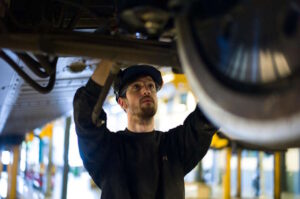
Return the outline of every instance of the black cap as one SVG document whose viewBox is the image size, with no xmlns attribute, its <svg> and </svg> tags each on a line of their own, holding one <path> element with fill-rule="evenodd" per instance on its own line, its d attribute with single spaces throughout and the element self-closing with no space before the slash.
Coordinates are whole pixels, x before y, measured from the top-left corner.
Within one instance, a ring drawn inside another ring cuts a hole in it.
<svg viewBox="0 0 300 199">
<path fill-rule="evenodd" d="M 121 70 L 115 79 L 113 85 L 114 92 L 116 96 L 117 101 L 119 97 L 123 95 L 123 89 L 127 87 L 129 84 L 133 82 L 140 77 L 144 76 L 148 76 L 152 77 L 153 81 L 155 82 L 157 91 L 162 87 L 163 82 L 162 77 L 160 71 L 153 67 L 154 66 L 146 65 L 134 65 L 122 70 Z"/>
</svg>

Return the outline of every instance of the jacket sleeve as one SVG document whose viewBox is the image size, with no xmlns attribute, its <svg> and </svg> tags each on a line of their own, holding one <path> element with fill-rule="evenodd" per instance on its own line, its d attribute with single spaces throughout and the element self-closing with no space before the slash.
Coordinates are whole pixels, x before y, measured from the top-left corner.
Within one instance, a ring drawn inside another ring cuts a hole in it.
<svg viewBox="0 0 300 199">
<path fill-rule="evenodd" d="M 112 133 L 107 129 L 106 124 L 106 113 L 102 110 L 100 115 L 100 119 L 104 121 L 103 125 L 97 127 L 93 124 L 92 119 L 92 112 L 101 91 L 101 86 L 98 85 L 90 79 L 84 88 L 82 87 L 78 89 L 74 97 L 73 103 L 74 115 L 74 119 L 76 131 L 78 137 L 79 151 L 85 167 L 93 179 L 96 184 L 101 188 L 101 177 L 105 171 L 104 164 L 108 157 L 114 147 L 113 146 L 112 138 L 114 133 Z"/>
<path fill-rule="evenodd" d="M 173 150 L 175 150 L 179 156 L 181 162 L 184 170 L 184 175 L 191 171 L 206 154 L 210 146 L 213 134 L 218 130 L 213 126 L 206 118 L 197 106 L 196 108 L 185 120 L 183 124 L 175 128 L 170 130 L 167 134 L 170 139 Z"/>
</svg>

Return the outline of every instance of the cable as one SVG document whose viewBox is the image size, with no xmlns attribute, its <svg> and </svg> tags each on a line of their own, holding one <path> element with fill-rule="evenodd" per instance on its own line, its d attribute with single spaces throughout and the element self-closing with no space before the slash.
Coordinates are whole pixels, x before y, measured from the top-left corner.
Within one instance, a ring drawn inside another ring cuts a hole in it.
<svg viewBox="0 0 300 199">
<path fill-rule="evenodd" d="M 1 50 L 0 53 L 0 57 L 12 67 L 26 82 L 36 90 L 41 93 L 48 93 L 53 89 L 55 82 L 56 77 L 56 73 L 51 74 L 50 77 L 48 84 L 45 87 L 41 86 L 24 72 L 19 66 L 19 65 L 14 62 L 5 52 Z M 54 70 L 56 71 L 56 64 L 55 62 L 53 69 Z"/>
</svg>

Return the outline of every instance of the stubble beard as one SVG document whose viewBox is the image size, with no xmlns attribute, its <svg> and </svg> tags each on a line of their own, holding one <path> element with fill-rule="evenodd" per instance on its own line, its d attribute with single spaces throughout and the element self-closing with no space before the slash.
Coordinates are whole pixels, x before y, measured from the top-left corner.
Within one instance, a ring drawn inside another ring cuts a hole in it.
<svg viewBox="0 0 300 199">
<path fill-rule="evenodd" d="M 145 103 L 145 104 L 141 102 L 140 105 L 138 113 L 138 117 L 143 120 L 151 120 L 154 116 L 155 115 L 157 110 L 157 106 L 154 100 L 153 101 L 153 102 L 149 104 Z"/>
<path fill-rule="evenodd" d="M 146 120 L 152 119 L 156 113 L 157 109 L 155 105 L 151 106 L 141 107 L 141 110 L 139 116 L 141 119 Z"/>
</svg>

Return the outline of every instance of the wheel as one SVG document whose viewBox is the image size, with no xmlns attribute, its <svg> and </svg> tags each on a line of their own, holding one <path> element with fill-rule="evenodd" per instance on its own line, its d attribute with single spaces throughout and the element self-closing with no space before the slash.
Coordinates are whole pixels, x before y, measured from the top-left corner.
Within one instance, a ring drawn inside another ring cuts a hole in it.
<svg viewBox="0 0 300 199">
<path fill-rule="evenodd" d="M 218 5 L 219 1 L 207 3 L 200 1 L 193 3 L 181 14 L 176 19 L 176 27 L 178 34 L 178 50 L 183 69 L 192 88 L 198 99 L 199 106 L 210 120 L 221 128 L 224 133 L 232 139 L 259 145 L 279 148 L 300 146 L 300 62 L 299 58 L 300 46 L 300 3 L 292 0 L 286 1 L 261 1 L 257 0 L 247 1 L 229 1 L 231 4 L 225 8 Z"/>
</svg>

